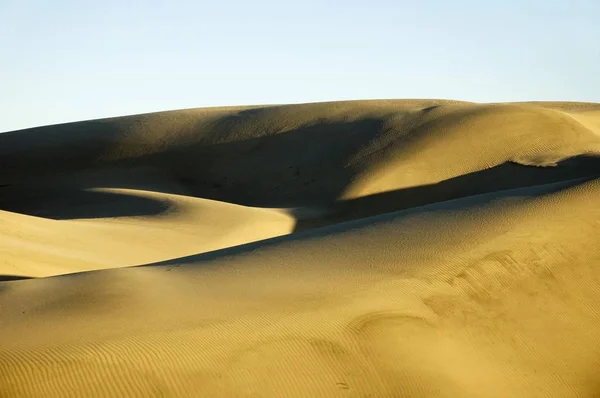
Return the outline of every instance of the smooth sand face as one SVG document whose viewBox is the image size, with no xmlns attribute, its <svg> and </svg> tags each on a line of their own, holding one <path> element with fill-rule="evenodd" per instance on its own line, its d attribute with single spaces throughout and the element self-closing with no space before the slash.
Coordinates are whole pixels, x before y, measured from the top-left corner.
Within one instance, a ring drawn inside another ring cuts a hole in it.
<svg viewBox="0 0 600 398">
<path fill-rule="evenodd" d="M 600 104 L 569 103 L 477 104 L 433 100 L 347 102 L 267 107 L 186 110 L 46 127 L 0 134 L 0 396 L 47 397 L 127 396 L 286 397 L 592 397 L 600 394 L 600 253 L 597 236 L 600 232 Z"/>
</svg>

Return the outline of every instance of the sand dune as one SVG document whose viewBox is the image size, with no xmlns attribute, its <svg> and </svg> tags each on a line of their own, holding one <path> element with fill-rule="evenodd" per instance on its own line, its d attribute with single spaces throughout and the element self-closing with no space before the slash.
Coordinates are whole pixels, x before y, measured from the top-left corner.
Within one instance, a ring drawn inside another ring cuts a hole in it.
<svg viewBox="0 0 600 398">
<path fill-rule="evenodd" d="M 44 276 L 98 269 L 137 265 L 153 261 L 218 249 L 290 233 L 294 230 L 295 220 L 282 211 L 248 207 L 209 200 L 154 192 L 115 189 L 89 192 L 100 197 L 93 200 L 101 200 L 112 206 L 123 205 L 117 210 L 126 210 L 126 202 L 130 200 L 134 210 L 144 209 L 140 199 L 147 199 L 160 206 L 162 211 L 157 214 L 75 220 L 51 220 L 3 211 L 0 212 L 2 239 L 0 247 L 4 263 L 2 270 L 3 275 Z M 110 195 L 124 198 L 116 200 L 109 199 Z"/>
<path fill-rule="evenodd" d="M 600 231 L 600 104 L 566 103 L 481 104 L 432 100 L 360 101 L 280 106 L 197 109 L 66 124 L 0 134 L 0 276 L 0 391 L 2 396 L 45 397 L 85 396 L 468 397 L 593 397 L 600 393 L 599 259 L 596 237 Z"/>
</svg>

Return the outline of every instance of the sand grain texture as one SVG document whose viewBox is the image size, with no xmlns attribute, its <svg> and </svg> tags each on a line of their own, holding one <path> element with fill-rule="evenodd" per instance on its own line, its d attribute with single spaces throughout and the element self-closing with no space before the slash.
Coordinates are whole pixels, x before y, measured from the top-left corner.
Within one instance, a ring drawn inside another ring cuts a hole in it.
<svg viewBox="0 0 600 398">
<path fill-rule="evenodd" d="M 600 104 L 548 103 L 481 104 L 435 100 L 388 100 L 254 107 L 194 109 L 57 125 L 0 134 L 0 397 L 114 397 L 118 396 L 295 397 L 591 397 L 600 395 L 600 251 L 597 238 L 600 234 Z"/>
</svg>

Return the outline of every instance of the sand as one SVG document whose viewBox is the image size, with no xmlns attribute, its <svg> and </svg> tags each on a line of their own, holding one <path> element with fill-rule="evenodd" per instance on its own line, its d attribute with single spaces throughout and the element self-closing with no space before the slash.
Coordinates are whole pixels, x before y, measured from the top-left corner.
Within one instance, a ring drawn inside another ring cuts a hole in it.
<svg viewBox="0 0 600 398">
<path fill-rule="evenodd" d="M 166 397 L 593 397 L 600 394 L 600 206 L 600 104 L 547 102 L 484 104 L 436 100 L 387 100 L 273 106 L 193 109 L 56 125 L 0 134 L 0 397 Z"/>
</svg>

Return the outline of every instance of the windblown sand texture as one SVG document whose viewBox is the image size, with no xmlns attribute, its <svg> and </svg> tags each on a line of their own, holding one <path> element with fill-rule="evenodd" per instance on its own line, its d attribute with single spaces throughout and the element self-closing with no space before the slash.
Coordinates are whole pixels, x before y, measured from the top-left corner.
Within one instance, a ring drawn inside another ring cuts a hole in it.
<svg viewBox="0 0 600 398">
<path fill-rule="evenodd" d="M 483 104 L 436 100 L 389 100 L 276 106 L 194 109 L 63 124 L 0 134 L 0 397 L 600 397 L 600 109 L 600 103 L 529 103 Z"/>
</svg>

